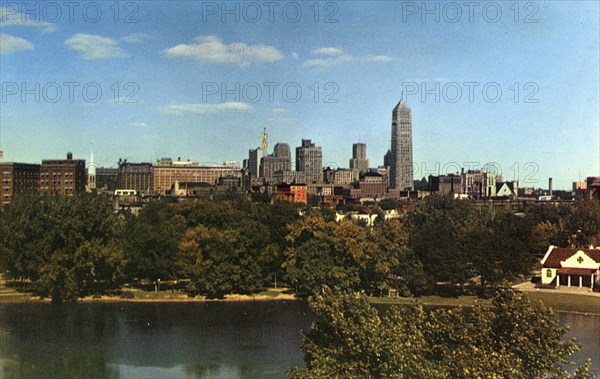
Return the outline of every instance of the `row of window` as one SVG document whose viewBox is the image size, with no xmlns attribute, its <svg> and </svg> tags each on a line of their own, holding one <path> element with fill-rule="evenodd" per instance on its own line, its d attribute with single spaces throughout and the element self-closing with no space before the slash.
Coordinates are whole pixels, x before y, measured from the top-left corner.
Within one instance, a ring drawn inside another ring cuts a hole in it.
<svg viewBox="0 0 600 379">
<path fill-rule="evenodd" d="M 50 173 L 46 172 L 44 172 L 39 175 L 42 177 L 54 176 L 53 177 L 61 176 L 64 174 L 65 177 L 73 177 L 75 173 L 71 172 L 64 172 L 66 173 L 58 172 L 54 172 Z"/>
</svg>

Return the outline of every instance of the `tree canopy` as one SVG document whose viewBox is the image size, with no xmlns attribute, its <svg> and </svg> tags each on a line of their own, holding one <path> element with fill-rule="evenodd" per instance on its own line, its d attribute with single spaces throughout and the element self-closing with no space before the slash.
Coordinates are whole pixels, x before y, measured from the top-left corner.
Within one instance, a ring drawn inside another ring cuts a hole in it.
<svg viewBox="0 0 600 379">
<path fill-rule="evenodd" d="M 570 365 L 568 357 L 581 347 L 573 340 L 565 341 L 561 340 L 567 329 L 558 325 L 556 317 L 551 310 L 519 293 L 506 289 L 499 291 L 494 298 L 492 309 L 478 305 L 471 309 L 457 308 L 428 311 L 418 304 L 391 307 L 386 311 L 380 311 L 369 304 L 364 294 L 323 287 L 321 292 L 310 299 L 310 307 L 314 314 L 314 320 L 305 336 L 302 346 L 307 368 L 290 367 L 289 374 L 295 378 L 441 378 L 520 378 L 569 377 L 562 365 Z M 575 371 L 575 378 L 590 378 L 589 361 Z"/>
</svg>

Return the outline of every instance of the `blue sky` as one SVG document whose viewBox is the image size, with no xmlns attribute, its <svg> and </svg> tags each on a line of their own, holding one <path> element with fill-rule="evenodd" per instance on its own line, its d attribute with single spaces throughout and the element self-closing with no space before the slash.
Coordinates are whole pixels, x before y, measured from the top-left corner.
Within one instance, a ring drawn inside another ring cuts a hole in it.
<svg viewBox="0 0 600 379">
<path fill-rule="evenodd" d="M 304 137 L 323 147 L 325 164 L 347 168 L 353 142 L 366 142 L 371 166 L 380 165 L 390 144 L 391 111 L 402 95 L 413 110 L 413 141 L 415 177 L 456 170 L 457 166 L 480 167 L 492 161 L 506 179 L 519 179 L 521 186 L 545 187 L 550 176 L 558 188 L 570 188 L 570 182 L 600 173 L 599 66 L 599 5 L 598 1 L 490 2 L 426 2 L 417 1 L 273 2 L 127 1 L 121 2 L 0 2 L 0 145 L 6 161 L 36 162 L 72 151 L 76 157 L 88 159 L 92 148 L 98 165 L 114 166 L 119 158 L 143 162 L 167 156 L 202 162 L 242 161 L 250 148 L 258 147 L 263 127 L 269 132 L 269 151 L 278 141 L 297 146 Z"/>
</svg>

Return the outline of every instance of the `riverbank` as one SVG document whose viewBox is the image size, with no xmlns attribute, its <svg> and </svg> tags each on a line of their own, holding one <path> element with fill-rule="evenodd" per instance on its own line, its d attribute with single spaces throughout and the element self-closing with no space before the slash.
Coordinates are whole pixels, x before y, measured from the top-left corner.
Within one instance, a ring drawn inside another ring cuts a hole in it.
<svg viewBox="0 0 600 379">
<path fill-rule="evenodd" d="M 83 302 L 237 302 L 260 301 L 290 301 L 299 300 L 296 295 L 289 292 L 287 288 L 270 288 L 255 294 L 243 295 L 237 294 L 225 295 L 223 299 L 208 299 L 202 296 L 190 297 L 183 293 L 175 291 L 148 291 L 128 288 L 123 290 L 124 295 L 115 296 L 88 297 L 77 300 Z M 570 292 L 569 293 L 545 291 L 525 291 L 529 298 L 541 301 L 547 306 L 558 312 L 600 315 L 600 294 L 594 294 Z M 455 306 L 474 306 L 477 301 L 486 306 L 491 306 L 491 299 L 480 299 L 474 296 L 449 297 L 435 296 L 424 296 L 417 298 L 387 297 L 369 297 L 370 302 L 376 304 L 411 304 L 416 301 L 424 305 L 457 307 Z M 42 299 L 29 293 L 17 291 L 14 287 L 7 287 L 5 280 L 0 280 L 0 303 L 15 303 L 50 302 L 50 299 Z"/>
<path fill-rule="evenodd" d="M 122 294 L 118 296 L 85 297 L 77 300 L 80 302 L 220 302 L 257 301 L 289 301 L 298 299 L 293 293 L 289 293 L 288 288 L 269 288 L 263 291 L 253 294 L 244 295 L 240 294 L 234 294 L 226 295 L 221 299 L 209 299 L 203 296 L 190 297 L 186 294 L 181 292 L 168 290 L 164 291 L 146 291 L 139 289 L 134 289 L 128 288 L 122 290 Z M 22 292 L 13 287 L 7 285 L 5 280 L 0 280 L 0 303 L 19 303 L 42 302 L 50 302 L 50 299 L 43 299 L 28 292 Z"/>
</svg>

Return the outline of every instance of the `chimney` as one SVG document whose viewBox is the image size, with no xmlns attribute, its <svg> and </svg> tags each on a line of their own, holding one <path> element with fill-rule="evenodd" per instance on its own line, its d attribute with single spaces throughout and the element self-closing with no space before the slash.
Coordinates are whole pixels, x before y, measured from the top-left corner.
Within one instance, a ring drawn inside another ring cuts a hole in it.
<svg viewBox="0 0 600 379">
<path fill-rule="evenodd" d="M 73 156 L 72 152 L 68 152 L 67 155 L 67 160 L 72 160 Z"/>
<path fill-rule="evenodd" d="M 549 184 L 548 182 L 549 188 L 549 195 L 552 196 L 553 189 L 552 186 L 552 179 L 550 176 L 549 180 Z"/>
</svg>

